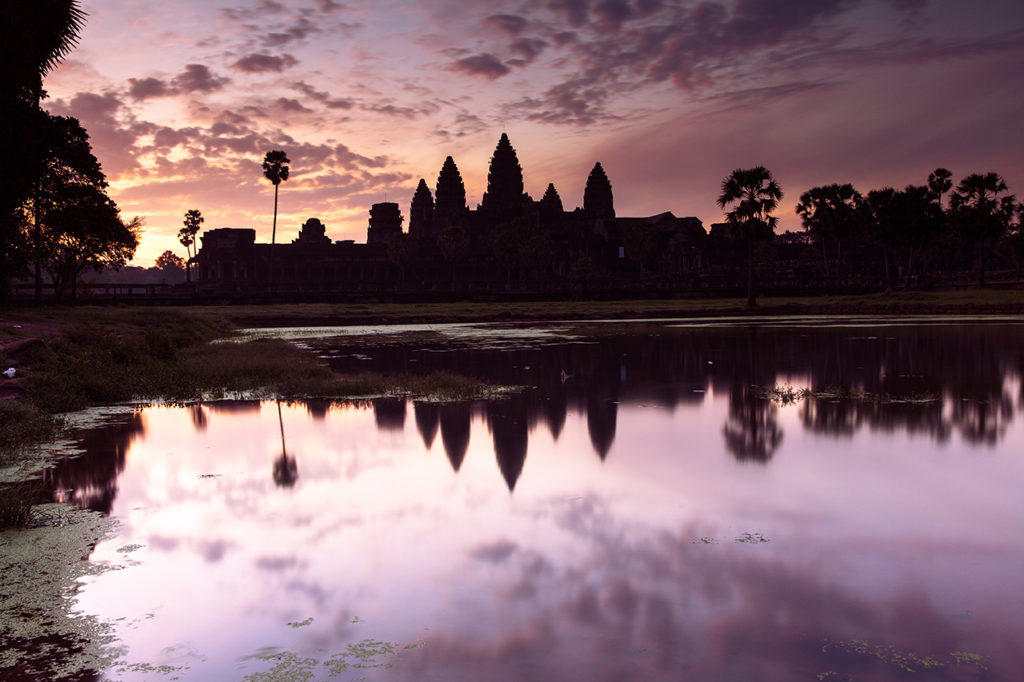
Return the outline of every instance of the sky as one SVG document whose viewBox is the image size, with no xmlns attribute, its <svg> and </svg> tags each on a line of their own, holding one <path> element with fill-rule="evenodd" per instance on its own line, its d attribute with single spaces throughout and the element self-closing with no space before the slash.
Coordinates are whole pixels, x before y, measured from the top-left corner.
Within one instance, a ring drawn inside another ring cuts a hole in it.
<svg viewBox="0 0 1024 682">
<path fill-rule="evenodd" d="M 970 173 L 995 171 L 1024 199 L 1024 4 L 1018 0 L 584 0 L 386 0 L 343 2 L 339 0 L 81 0 L 88 15 L 78 46 L 45 80 L 48 111 L 80 118 L 110 183 L 110 193 L 126 217 L 143 216 L 146 224 L 134 264 L 148 267 L 166 248 L 185 256 L 176 234 L 188 209 L 201 210 L 205 228 L 255 227 L 258 240 L 270 242 L 274 197 L 260 165 L 267 150 L 285 150 L 292 174 L 280 187 L 277 242 L 291 242 L 306 218 L 319 217 L 331 238 L 365 242 L 370 204 L 397 201 L 405 217 L 420 177 L 433 190 L 444 157 L 452 155 L 465 181 L 469 206 L 476 207 L 486 187 L 487 166 L 502 131 L 507 132 L 523 167 L 525 190 L 537 200 L 553 182 L 567 210 L 580 205 L 587 176 L 596 161 L 602 164 L 612 184 L 618 216 L 695 215 L 707 226 L 723 218 L 716 201 L 723 179 L 734 169 L 765 165 L 783 187 L 779 230 L 801 230 L 794 208 L 801 193 L 816 185 L 851 182 L 861 191 L 924 182 L 935 167 L 948 167 L 957 181 Z"/>
</svg>

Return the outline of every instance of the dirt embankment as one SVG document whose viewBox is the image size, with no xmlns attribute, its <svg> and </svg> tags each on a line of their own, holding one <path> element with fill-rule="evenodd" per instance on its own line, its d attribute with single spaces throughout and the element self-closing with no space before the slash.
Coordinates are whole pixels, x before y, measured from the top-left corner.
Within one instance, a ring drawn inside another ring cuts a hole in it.
<svg viewBox="0 0 1024 682">
<path fill-rule="evenodd" d="M 25 390 L 23 385 L 24 371 L 31 366 L 31 356 L 44 347 L 44 337 L 61 335 L 61 330 L 58 324 L 52 323 L 30 322 L 18 323 L 0 323 L 0 328 L 4 333 L 0 338 L 0 392 L 0 400 L 13 400 L 23 397 Z"/>
</svg>

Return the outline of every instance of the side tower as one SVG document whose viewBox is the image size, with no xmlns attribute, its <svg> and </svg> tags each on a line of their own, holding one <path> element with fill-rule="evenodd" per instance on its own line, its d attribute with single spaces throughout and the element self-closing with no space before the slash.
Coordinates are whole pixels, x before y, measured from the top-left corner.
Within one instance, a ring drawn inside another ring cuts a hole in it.
<svg viewBox="0 0 1024 682">
<path fill-rule="evenodd" d="M 411 239 L 420 242 L 432 241 L 435 237 L 433 226 L 434 222 L 434 200 L 423 178 L 421 178 L 413 197 L 410 208 L 409 234 Z"/>
<path fill-rule="evenodd" d="M 398 204 L 393 202 L 383 202 L 371 205 L 370 216 L 367 238 L 367 245 L 386 245 L 393 237 L 402 235 L 401 223 L 403 219 L 400 212 Z"/>
<path fill-rule="evenodd" d="M 458 169 L 452 157 L 448 156 L 445 160 L 438 177 L 435 192 L 434 221 L 433 226 L 439 232 L 449 226 L 461 224 L 466 210 L 466 193 L 464 184 Z"/>
</svg>

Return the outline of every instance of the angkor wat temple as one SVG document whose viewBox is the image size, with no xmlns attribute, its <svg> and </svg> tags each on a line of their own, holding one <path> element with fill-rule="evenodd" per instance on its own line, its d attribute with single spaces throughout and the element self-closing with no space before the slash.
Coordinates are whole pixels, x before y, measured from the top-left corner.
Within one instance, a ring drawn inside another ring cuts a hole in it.
<svg viewBox="0 0 1024 682">
<path fill-rule="evenodd" d="M 566 211 L 552 183 L 539 201 L 524 192 L 523 172 L 509 138 L 503 132 L 491 159 L 486 192 L 476 209 L 467 208 L 465 184 L 451 155 L 442 164 L 433 195 L 421 178 L 409 208 L 408 232 L 403 231 L 404 218 L 397 203 L 385 202 L 372 205 L 365 245 L 349 240 L 331 241 L 320 219 L 308 218 L 291 244 L 256 244 L 254 229 L 221 228 L 204 231 L 197 257 L 199 291 L 241 296 L 263 292 L 333 295 L 381 293 L 557 292 L 583 288 L 617 289 L 641 286 L 652 281 L 692 281 L 707 268 L 707 232 L 696 217 L 679 218 L 668 212 L 648 217 L 616 217 L 611 184 L 600 163 L 595 164 L 586 183 L 582 207 Z"/>
</svg>

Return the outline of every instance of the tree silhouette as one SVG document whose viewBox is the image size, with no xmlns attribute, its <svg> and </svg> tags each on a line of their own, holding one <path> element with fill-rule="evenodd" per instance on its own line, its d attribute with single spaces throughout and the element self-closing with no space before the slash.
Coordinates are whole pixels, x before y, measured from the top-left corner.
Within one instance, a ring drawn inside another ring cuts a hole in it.
<svg viewBox="0 0 1024 682">
<path fill-rule="evenodd" d="M 905 288 L 909 288 L 913 269 L 915 248 L 922 250 L 938 236 L 942 226 L 942 217 L 940 204 L 935 201 L 936 194 L 928 187 L 909 185 L 901 192 L 897 193 L 896 200 L 897 217 L 900 227 L 898 235 L 899 243 L 907 247 L 907 262 L 905 276 Z"/>
<path fill-rule="evenodd" d="M 88 267 L 97 270 L 123 266 L 133 255 L 138 243 L 138 234 L 143 220 L 136 218 L 126 223 L 121 220 L 117 206 L 106 194 L 107 183 L 98 161 L 92 153 L 87 134 L 75 118 L 48 115 L 43 112 L 40 121 L 41 170 L 31 202 L 35 250 L 39 266 L 46 264 L 58 298 L 67 290 L 74 296 L 79 274 Z"/>
<path fill-rule="evenodd" d="M 41 236 L 39 224 L 35 224 L 30 254 L 22 234 L 24 218 L 19 211 L 35 194 L 38 199 L 39 182 L 45 167 L 45 130 L 49 115 L 39 109 L 39 102 L 45 95 L 42 89 L 42 78 L 68 54 L 77 41 L 86 16 L 76 0 L 40 0 L 32 2 L 0 2 L 0 88 L 0 116 L 5 132 L 0 137 L 0 157 L 5 160 L 0 166 L 0 304 L 6 303 L 8 278 L 29 259 L 35 262 L 35 293 L 37 305 L 42 303 L 41 254 Z"/>
<path fill-rule="evenodd" d="M 952 187 L 952 173 L 948 169 L 940 167 L 929 174 L 927 185 L 929 189 L 936 197 L 939 207 L 942 208 L 942 195 Z"/>
<path fill-rule="evenodd" d="M 33 2 L 5 2 L 0 12 L 0 26 L 4 27 L 4 40 L 0 42 L 0 72 L 5 93 L 11 92 L 10 87 L 29 89 L 39 87 L 40 80 L 66 56 L 76 44 L 86 16 L 81 9 L 77 0 L 33 0 Z"/>
<path fill-rule="evenodd" d="M 783 433 L 777 422 L 777 409 L 771 401 L 756 395 L 748 384 L 742 383 L 734 386 L 730 396 L 729 417 L 723 428 L 723 435 L 727 448 L 738 461 L 748 461 L 764 463 L 771 459 L 782 440 Z"/>
<path fill-rule="evenodd" d="M 276 240 L 276 221 L 278 209 L 278 193 L 280 183 L 288 179 L 289 175 L 289 168 L 286 164 L 291 163 L 285 152 L 280 150 L 273 150 L 266 153 L 262 166 L 265 176 L 274 186 L 274 209 L 272 229 L 272 240 L 270 244 L 274 245 Z M 273 250 L 271 250 L 270 261 L 270 279 L 273 280 Z"/>
<path fill-rule="evenodd" d="M 155 267 L 160 270 L 166 272 L 184 273 L 186 269 L 186 262 L 170 250 L 165 250 L 155 261 Z"/>
<path fill-rule="evenodd" d="M 897 201 L 897 192 L 894 188 L 888 187 L 870 191 L 866 197 L 867 233 L 883 247 L 885 281 L 887 291 L 892 290 L 892 281 L 890 271 L 890 262 L 892 249 L 898 240 L 898 229 L 899 221 Z"/>
<path fill-rule="evenodd" d="M 1013 195 L 998 196 L 1007 192 L 1007 186 L 1003 178 L 996 173 L 990 172 L 985 174 L 972 174 L 963 179 L 950 198 L 951 219 L 957 230 L 975 250 L 978 286 L 983 287 L 987 253 L 1003 234 L 1008 230 L 1017 206 Z"/>
<path fill-rule="evenodd" d="M 277 400 L 277 407 L 279 418 L 279 424 L 282 446 L 282 452 L 279 458 L 274 461 L 273 468 L 273 480 L 278 487 L 294 487 L 298 479 L 297 462 L 295 457 L 288 454 L 286 449 L 283 425 L 283 419 L 279 400 Z"/>
<path fill-rule="evenodd" d="M 197 234 L 204 219 L 198 209 L 190 209 L 185 215 L 183 227 L 179 231 L 178 235 L 180 243 L 186 248 L 187 259 L 185 262 L 186 268 L 186 280 L 190 283 L 190 266 L 192 255 L 189 251 L 189 247 L 194 245 Z"/>
<path fill-rule="evenodd" d="M 826 240 L 831 237 L 837 241 L 836 267 L 837 275 L 841 253 L 841 240 L 858 230 L 862 224 L 860 208 L 863 199 L 860 193 L 850 184 L 833 184 L 811 188 L 802 194 L 795 210 L 801 218 L 803 226 L 814 238 L 821 241 L 826 277 L 830 276 Z"/>
<path fill-rule="evenodd" d="M 98 161 L 92 152 L 87 133 L 76 118 L 53 116 L 41 111 L 35 122 L 35 131 L 38 136 L 38 142 L 34 152 L 38 153 L 39 170 L 31 201 L 31 213 L 33 225 L 32 247 L 37 305 L 41 302 L 41 274 L 44 261 L 50 256 L 45 243 L 44 226 L 49 214 L 60 201 L 70 186 L 92 186 L 101 191 L 106 189 L 107 183 Z"/>
<path fill-rule="evenodd" d="M 143 219 L 137 217 L 126 223 L 121 220 L 117 206 L 101 189 L 93 185 L 67 185 L 48 215 L 43 235 L 43 243 L 55 292 L 59 299 L 68 291 L 73 299 L 76 293 L 79 275 L 88 267 L 97 271 L 124 266 L 132 257 L 138 245 L 138 238 Z"/>
<path fill-rule="evenodd" d="M 726 218 L 733 236 L 746 242 L 748 249 L 748 282 L 747 307 L 756 307 L 753 260 L 755 247 L 758 243 L 770 240 L 774 233 L 777 217 L 770 215 L 783 195 L 781 188 L 768 170 L 763 165 L 749 169 L 736 169 L 722 181 L 721 192 L 717 202 L 723 209 L 731 204 L 735 204 L 734 208 L 728 212 Z"/>
</svg>

